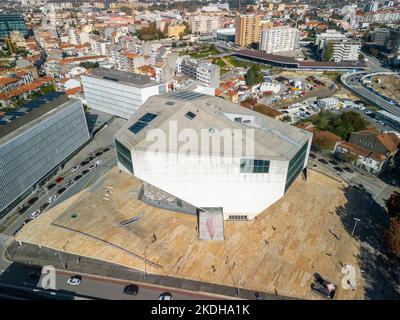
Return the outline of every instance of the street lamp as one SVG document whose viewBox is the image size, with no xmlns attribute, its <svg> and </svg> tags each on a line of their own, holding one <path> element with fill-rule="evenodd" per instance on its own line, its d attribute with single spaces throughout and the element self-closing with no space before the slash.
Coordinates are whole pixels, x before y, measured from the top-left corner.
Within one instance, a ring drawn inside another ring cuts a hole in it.
<svg viewBox="0 0 400 320">
<path fill-rule="evenodd" d="M 144 276 L 146 283 L 148 279 L 147 276 L 147 254 L 146 256 L 147 252 L 148 247 L 149 249 L 150 244 L 150 242 L 146 247 L 144 253 Z"/>
<path fill-rule="evenodd" d="M 328 253 L 325 253 L 330 259 L 335 266 L 339 271 L 340 273 L 341 271 L 341 270 L 337 265 L 332 258 L 332 254 L 327 252 Z"/>
<path fill-rule="evenodd" d="M 229 269 L 232 281 L 235 289 L 236 295 L 237 296 L 239 296 L 239 289 L 236 285 L 233 275 L 231 266 L 230 265 L 228 256 L 226 256 L 226 259 L 225 264 L 227 264 Z"/>
<path fill-rule="evenodd" d="M 359 218 L 354 218 L 355 222 L 351 235 L 351 237 L 353 237 L 355 229 L 357 224 L 360 220 Z"/>
</svg>

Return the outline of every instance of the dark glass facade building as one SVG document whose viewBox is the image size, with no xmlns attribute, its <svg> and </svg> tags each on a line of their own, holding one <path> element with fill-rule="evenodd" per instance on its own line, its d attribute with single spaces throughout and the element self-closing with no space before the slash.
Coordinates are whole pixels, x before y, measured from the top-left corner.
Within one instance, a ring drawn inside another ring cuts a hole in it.
<svg viewBox="0 0 400 320">
<path fill-rule="evenodd" d="M 2 13 L 4 14 L 0 14 L 0 39 L 3 39 L 9 37 L 11 32 L 14 31 L 20 31 L 25 37 L 27 34 L 27 30 L 23 16 L 21 14 L 13 13 Z"/>
</svg>

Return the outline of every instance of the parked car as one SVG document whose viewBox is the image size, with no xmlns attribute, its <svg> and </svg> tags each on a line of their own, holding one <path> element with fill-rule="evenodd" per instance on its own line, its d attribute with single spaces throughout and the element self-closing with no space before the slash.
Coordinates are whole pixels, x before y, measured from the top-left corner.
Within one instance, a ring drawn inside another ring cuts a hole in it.
<svg viewBox="0 0 400 320">
<path fill-rule="evenodd" d="M 88 169 L 90 170 L 94 168 L 96 166 L 94 165 L 90 165 Z"/>
<path fill-rule="evenodd" d="M 318 161 L 326 165 L 327 164 L 329 163 L 325 160 L 323 159 L 318 159 Z"/>
<path fill-rule="evenodd" d="M 60 176 L 56 178 L 55 181 L 57 184 L 58 184 L 64 180 L 64 179 L 65 178 Z"/>
<path fill-rule="evenodd" d="M 74 181 L 75 181 L 79 180 L 82 176 L 83 175 L 79 175 L 75 177 L 74 176 Z"/>
<path fill-rule="evenodd" d="M 316 155 L 312 153 L 310 153 L 309 156 L 310 158 L 315 159 L 316 159 Z"/>
<path fill-rule="evenodd" d="M 352 173 L 355 171 L 353 170 L 352 169 L 348 167 L 344 167 L 343 169 L 348 172 L 351 173 Z"/>
<path fill-rule="evenodd" d="M 18 210 L 19 214 L 22 214 L 26 212 L 30 207 L 29 205 L 26 205 L 22 207 Z"/>
<path fill-rule="evenodd" d="M 39 214 L 40 216 L 41 210 L 39 209 L 30 214 L 30 218 L 33 219 L 35 219 Z"/>
<path fill-rule="evenodd" d="M 18 233 L 23 227 L 24 226 L 22 226 L 18 227 L 13 233 L 13 236 L 16 236 Z"/>
<path fill-rule="evenodd" d="M 73 181 L 72 180 L 68 180 L 65 185 L 65 187 L 68 187 L 73 184 Z"/>
<path fill-rule="evenodd" d="M 58 193 L 59 195 L 63 193 L 66 189 L 67 188 L 63 187 L 61 188 L 57 191 L 57 195 Z"/>
<path fill-rule="evenodd" d="M 43 204 L 42 204 L 40 208 L 43 212 L 50 204 L 51 203 L 47 202 Z"/>
<path fill-rule="evenodd" d="M 335 160 L 331 159 L 330 161 L 329 159 L 329 163 L 330 163 L 336 166 L 340 164 Z"/>
<path fill-rule="evenodd" d="M 172 294 L 168 292 L 166 292 L 162 293 L 159 297 L 159 300 L 173 300 Z"/>
<path fill-rule="evenodd" d="M 58 195 L 54 195 L 48 198 L 48 203 L 50 203 L 50 204 L 54 202 L 56 200 L 57 196 Z"/>
<path fill-rule="evenodd" d="M 97 160 L 95 163 L 97 166 L 102 164 L 102 160 Z"/>
<path fill-rule="evenodd" d="M 125 287 L 123 291 L 124 294 L 133 295 L 137 295 L 139 291 L 139 287 L 138 286 L 133 284 L 130 284 L 126 286 Z"/>
<path fill-rule="evenodd" d="M 49 190 L 53 189 L 56 185 L 55 183 L 54 183 L 50 184 L 47 186 L 48 191 Z"/>
<path fill-rule="evenodd" d="M 90 161 L 86 161 L 86 160 L 82 162 L 81 161 L 80 165 L 83 166 L 87 165 L 89 162 Z"/>
<path fill-rule="evenodd" d="M 82 170 L 82 175 L 85 175 L 91 171 L 88 170 L 84 170 L 83 172 Z"/>
<path fill-rule="evenodd" d="M 80 285 L 81 281 L 82 281 L 82 277 L 80 275 L 76 275 L 72 277 L 71 277 L 67 280 L 67 284 L 74 286 L 76 286 Z"/>
<path fill-rule="evenodd" d="M 37 197 L 33 197 L 35 198 L 31 198 L 28 202 L 29 205 L 34 205 L 32 204 L 36 203 L 39 198 Z"/>
<path fill-rule="evenodd" d="M 334 169 L 338 172 L 343 172 L 343 169 L 337 166 L 335 166 Z"/>
<path fill-rule="evenodd" d="M 71 169 L 72 174 L 73 173 L 77 171 L 78 169 L 79 171 L 80 166 L 79 165 L 74 167 Z"/>
</svg>

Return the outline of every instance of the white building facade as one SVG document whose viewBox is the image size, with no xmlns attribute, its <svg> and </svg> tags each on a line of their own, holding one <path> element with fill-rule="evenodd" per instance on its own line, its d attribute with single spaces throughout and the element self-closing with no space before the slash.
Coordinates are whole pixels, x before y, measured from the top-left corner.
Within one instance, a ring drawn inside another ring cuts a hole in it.
<svg viewBox="0 0 400 320">
<path fill-rule="evenodd" d="M 202 211 L 219 211 L 225 220 L 250 220 L 282 197 L 302 171 L 306 168 L 312 137 L 311 133 L 257 113 L 222 99 L 188 91 L 176 91 L 162 96 L 153 97 L 146 102 L 134 117 L 125 124 L 115 137 L 119 168 L 176 199 L 189 203 Z M 225 134 L 223 150 L 203 148 L 201 136 L 219 141 L 220 134 Z M 167 148 L 152 149 L 152 135 L 158 132 L 166 134 Z M 224 144 L 233 131 L 242 135 L 239 140 L 240 149 L 235 149 L 238 145 L 234 143 L 233 152 L 228 152 L 229 144 Z M 198 143 L 191 144 L 190 152 L 180 152 L 187 147 L 187 137 L 184 133 L 186 128 L 191 128 L 189 133 Z M 250 150 L 253 142 L 254 149 Z"/>
<path fill-rule="evenodd" d="M 149 97 L 167 92 L 167 85 L 158 83 L 146 76 L 132 73 L 101 68 L 96 68 L 91 75 L 86 75 L 82 76 L 82 80 L 84 91 L 88 106 L 90 108 L 127 119 L 131 117 L 137 110 Z"/>
<path fill-rule="evenodd" d="M 279 52 L 285 52 L 292 51 L 296 50 L 299 46 L 299 30 L 295 28 L 281 27 L 277 27 L 275 28 L 271 28 L 261 31 L 260 50 L 270 54 L 273 54 Z"/>
</svg>

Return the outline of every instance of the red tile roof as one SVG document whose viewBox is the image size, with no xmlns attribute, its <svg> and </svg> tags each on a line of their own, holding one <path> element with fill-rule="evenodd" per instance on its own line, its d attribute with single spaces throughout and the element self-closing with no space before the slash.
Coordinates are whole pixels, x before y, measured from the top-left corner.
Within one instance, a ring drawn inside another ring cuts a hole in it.
<svg viewBox="0 0 400 320">
<path fill-rule="evenodd" d="M 0 93 L 0 100 L 2 100 L 6 101 L 11 99 L 12 98 L 17 97 L 25 93 L 33 91 L 53 82 L 54 80 L 52 77 L 46 76 L 45 77 L 39 78 L 28 84 L 22 85 L 14 89 L 4 93 Z"/>
<path fill-rule="evenodd" d="M 381 162 L 385 160 L 385 156 L 383 154 L 376 152 L 371 151 L 367 149 L 352 143 L 348 142 L 343 142 L 339 145 L 343 148 L 351 152 L 364 157 L 365 158 L 370 158 L 375 160 Z"/>
</svg>

